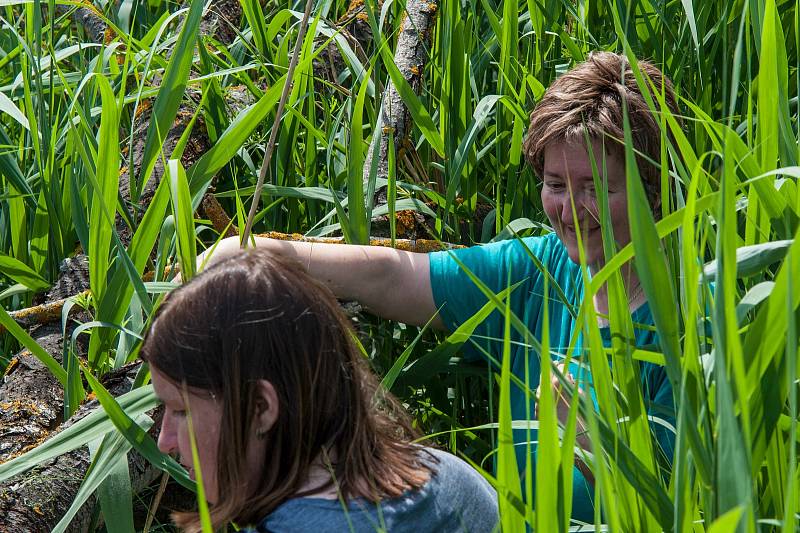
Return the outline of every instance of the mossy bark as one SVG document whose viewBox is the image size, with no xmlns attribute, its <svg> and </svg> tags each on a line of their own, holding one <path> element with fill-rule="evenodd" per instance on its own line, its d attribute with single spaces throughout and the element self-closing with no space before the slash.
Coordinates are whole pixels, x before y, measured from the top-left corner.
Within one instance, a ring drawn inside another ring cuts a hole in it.
<svg viewBox="0 0 800 533">
<path fill-rule="evenodd" d="M 25 350 L 14 356 L 0 386 L 0 464 L 29 450 L 98 407 L 97 402 L 89 402 L 67 421 L 63 421 L 63 389 L 58 381 L 35 356 Z M 84 446 L 0 485 L 0 532 L 49 532 L 59 521 L 74 499 L 89 465 L 89 452 Z M 31 331 L 31 336 L 56 360 L 61 361 L 64 343 L 60 322 L 46 323 L 54 319 L 60 319 L 64 298 L 82 293 L 89 288 L 86 255 L 79 254 L 65 261 L 58 279 L 38 313 L 24 313 L 18 318 L 42 322 Z M 238 28 L 242 8 L 237 0 L 217 0 L 203 16 L 201 32 L 228 43 L 235 35 L 233 27 Z M 134 452 L 128 454 L 134 492 L 141 490 L 159 476 L 160 472 Z M 182 160 L 188 166 L 210 147 L 202 121 L 197 121 Z M 129 391 L 135 368 L 125 368 L 104 377 L 102 381 L 114 395 Z M 176 122 L 168 133 L 164 148 L 167 155 L 171 153 L 192 115 L 191 103 L 180 110 Z M 133 148 L 133 171 L 138 170 L 142 159 L 143 139 L 150 119 L 149 110 L 145 104 L 134 134 L 138 136 Z M 95 18 L 85 8 L 74 11 L 75 22 L 85 27 L 86 33 L 99 41 L 105 39 L 106 29 L 98 29 Z M 95 502 L 91 498 L 71 522 L 69 531 L 87 531 L 95 513 Z M 150 183 L 139 200 L 139 208 L 146 208 L 164 170 L 159 159 Z M 129 168 L 123 168 L 120 180 L 120 191 L 124 199 L 129 200 Z M 126 224 L 118 220 L 117 228 L 123 243 L 128 244 L 132 235 Z M 85 347 L 79 346 L 79 357 L 86 357 Z M 72 323 L 66 330 L 68 340 L 74 327 Z M 83 321 L 89 320 L 89 316 L 79 317 Z"/>
<path fill-rule="evenodd" d="M 397 45 L 395 51 L 394 62 L 409 85 L 418 95 L 422 86 L 422 75 L 429 59 L 428 55 L 438 7 L 436 2 L 425 0 L 409 0 L 406 4 L 406 14 L 401 22 Z M 410 138 L 413 127 L 411 117 L 394 84 L 389 82 L 383 94 L 381 110 L 381 132 L 375 132 L 364 166 L 364 181 L 368 179 L 375 149 L 380 149 L 377 176 L 384 179 L 388 177 L 388 146 L 390 132 L 393 132 L 397 156 L 397 161 L 401 161 L 404 151 L 414 148 Z"/>
</svg>

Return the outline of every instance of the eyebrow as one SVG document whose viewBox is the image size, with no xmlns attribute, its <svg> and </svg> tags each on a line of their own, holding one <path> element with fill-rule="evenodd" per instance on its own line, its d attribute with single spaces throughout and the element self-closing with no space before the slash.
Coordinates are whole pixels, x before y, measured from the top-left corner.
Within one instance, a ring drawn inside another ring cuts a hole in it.
<svg viewBox="0 0 800 533">
<path fill-rule="evenodd" d="M 551 178 L 555 178 L 563 180 L 566 179 L 561 174 L 552 172 L 543 172 L 543 179 Z M 588 181 L 593 181 L 593 177 L 592 174 L 582 176 L 580 175 L 573 175 L 573 179 Z M 602 176 L 599 176 L 599 178 L 602 182 Z"/>
</svg>

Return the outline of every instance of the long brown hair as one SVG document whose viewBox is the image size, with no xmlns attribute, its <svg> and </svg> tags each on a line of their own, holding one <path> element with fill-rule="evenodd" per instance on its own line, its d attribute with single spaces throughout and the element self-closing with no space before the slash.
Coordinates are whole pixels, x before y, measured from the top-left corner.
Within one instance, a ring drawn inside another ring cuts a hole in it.
<svg viewBox="0 0 800 533">
<path fill-rule="evenodd" d="M 331 487 L 334 480 L 299 494 L 313 461 L 332 452 L 332 472 L 337 488 L 345 498 L 362 497 L 375 502 L 421 486 L 429 478 L 429 470 L 418 458 L 418 448 L 410 442 L 416 435 L 404 410 L 390 394 L 379 390 L 378 382 L 352 341 L 353 330 L 330 292 L 291 261 L 254 249 L 233 258 L 213 265 L 185 285 L 170 293 L 158 310 L 141 348 L 140 357 L 178 384 L 211 392 L 223 402 L 217 468 L 219 501 L 210 507 L 215 528 L 232 520 L 242 525 L 257 523 L 285 500 Z M 267 448 L 256 489 L 247 495 L 243 487 L 249 475 L 245 461 L 255 416 L 255 382 L 262 379 L 271 382 L 279 398 L 279 417 L 265 438 Z M 199 529 L 198 513 L 180 513 L 172 517 L 186 530 Z"/>
</svg>

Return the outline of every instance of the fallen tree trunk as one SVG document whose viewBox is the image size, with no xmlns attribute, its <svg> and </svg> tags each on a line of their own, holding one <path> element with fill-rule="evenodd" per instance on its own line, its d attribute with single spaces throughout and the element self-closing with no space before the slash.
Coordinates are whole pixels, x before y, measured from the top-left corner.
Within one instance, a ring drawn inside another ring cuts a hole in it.
<svg viewBox="0 0 800 533">
<path fill-rule="evenodd" d="M 84 446 L 39 465 L 0 487 L 0 533 L 25 531 L 40 532 L 50 531 L 62 518 L 66 509 L 71 506 L 81 482 L 90 463 L 89 450 Z M 161 473 L 137 453 L 131 451 L 128 455 L 129 470 L 133 492 L 138 493 L 158 478 Z M 106 375 L 103 379 L 104 386 L 116 397 L 129 391 L 141 363 L 136 363 Z M 96 497 L 92 495 L 71 521 L 68 530 L 81 532 L 88 531 L 95 518 Z M 99 407 L 99 403 L 94 400 L 83 405 L 59 430 L 66 429 Z M 159 407 L 150 415 L 157 420 L 150 432 L 154 438 L 157 434 L 158 421 L 162 411 Z"/>
<path fill-rule="evenodd" d="M 106 34 L 109 29 L 106 23 L 95 6 L 88 3 L 85 6 L 78 7 L 60 4 L 56 5 L 56 12 L 60 15 L 69 15 L 72 21 L 83 29 L 90 41 L 97 43 L 104 42 L 106 38 Z"/>
<path fill-rule="evenodd" d="M 23 350 L 14 357 L 0 384 L 0 464 L 33 448 L 53 434 L 84 416 L 97 405 L 92 402 L 85 405 L 63 425 L 63 387 L 42 363 L 30 352 Z M 0 485 L 0 532 L 49 531 L 55 526 L 73 501 L 89 464 L 88 449 L 82 447 Z M 47 295 L 39 313 L 17 313 L 17 318 L 23 321 L 36 317 L 43 322 L 60 318 L 66 298 L 89 290 L 86 256 L 79 255 L 66 261 L 55 287 Z M 241 10 L 238 0 L 220 0 L 202 16 L 201 32 L 229 42 L 238 27 Z M 64 336 L 60 324 L 46 323 L 35 328 L 30 334 L 43 349 L 60 362 L 64 349 L 64 339 L 71 335 L 75 324 L 69 324 Z M 144 488 L 161 473 L 136 453 L 128 453 L 133 490 Z M 209 148 L 202 121 L 197 121 L 182 159 L 188 167 Z M 163 147 L 166 154 L 171 153 L 189 121 L 191 113 L 185 109 L 168 133 Z M 88 531 L 94 511 L 95 503 L 91 498 L 70 523 L 69 531 Z M 134 145 L 133 168 L 126 169 L 120 179 L 122 196 L 130 174 L 139 171 L 143 149 L 143 135 L 139 135 Z M 96 19 L 85 9 L 76 11 L 77 22 L 83 25 L 89 34 L 102 40 L 104 32 L 94 31 Z M 163 173 L 163 165 L 159 159 L 148 188 L 153 191 Z M 132 382 L 126 377 L 110 389 L 117 395 L 128 391 Z M 121 238 L 126 245 L 131 237 L 129 228 L 120 222 L 118 226 Z M 146 131 L 150 111 L 138 116 Z M 142 195 L 142 207 L 146 208 L 151 196 Z M 82 345 L 78 355 L 85 357 L 86 351 Z"/>
<path fill-rule="evenodd" d="M 63 390 L 60 384 L 35 356 L 24 350 L 15 357 L 0 385 L 0 464 L 34 447 L 56 432 L 74 423 L 97 406 L 95 402 L 87 403 L 63 425 Z M 0 532 L 49 531 L 59 520 L 74 499 L 89 464 L 88 450 L 84 447 L 53 460 L 0 486 Z M 28 327 L 38 323 L 32 333 L 33 338 L 51 355 L 60 361 L 64 343 L 60 323 L 52 323 L 61 318 L 65 299 L 88 290 L 88 277 L 84 255 L 68 261 L 55 290 L 50 292 L 38 313 L 28 310 L 16 313 L 16 318 Z M 404 23 L 404 34 L 414 32 L 413 38 L 404 40 L 402 34 L 398 46 L 398 64 L 408 80 L 419 82 L 419 69 L 425 63 L 412 59 L 425 52 L 418 35 L 429 35 L 436 4 L 421 3 Z M 200 31 L 213 32 L 223 41 L 235 36 L 233 21 L 242 15 L 238 0 L 219 0 L 205 16 Z M 139 116 L 140 126 L 135 129 L 133 166 L 121 175 L 120 184 L 122 196 L 130 200 L 130 176 L 138 174 L 149 115 L 146 105 Z M 161 474 L 134 452 L 128 454 L 134 491 L 149 484 Z M 210 147 L 201 121 L 197 122 L 182 159 L 186 168 Z M 185 109 L 168 133 L 163 146 L 165 154 L 171 153 L 192 115 Z M 91 526 L 95 504 L 93 498 L 79 512 L 70 524 L 69 531 L 85 531 Z M 142 207 L 146 207 L 163 173 L 162 161 L 160 157 L 150 180 L 141 197 Z M 429 251 L 442 248 L 436 241 L 400 241 L 397 247 L 414 251 Z M 98 19 L 79 9 L 80 23 L 99 40 L 105 37 L 105 27 L 101 31 L 94 24 Z M 133 369 L 127 368 L 118 382 L 108 386 L 115 395 L 129 391 Z M 408 116 L 393 126 L 399 143 L 411 131 Z M 396 90 L 393 95 L 384 95 L 385 109 L 396 110 L 403 105 Z M 386 167 L 388 134 L 385 129 L 380 138 L 381 169 Z M 118 228 L 124 244 L 130 241 L 130 229 L 119 220 Z M 295 240 L 305 239 L 298 235 L 267 234 L 271 237 Z M 390 239 L 377 239 L 375 245 L 390 246 Z M 320 239 L 315 242 L 341 242 L 336 239 Z M 394 124 L 392 116 L 388 116 L 383 124 Z M 405 46 L 411 47 L 407 53 L 399 49 Z M 67 337 L 74 326 L 68 326 Z M 81 347 L 81 354 L 85 356 L 85 347 Z M 415 19 L 420 13 L 425 17 Z"/>
<path fill-rule="evenodd" d="M 427 50 L 429 50 L 438 7 L 436 1 L 422 0 L 408 0 L 406 7 L 407 14 L 401 22 L 397 45 L 395 51 L 394 61 L 404 78 L 418 95 L 422 85 L 422 74 L 429 59 Z M 383 95 L 381 109 L 381 131 L 375 131 L 364 166 L 364 180 L 368 180 L 375 148 L 379 150 L 377 178 L 388 178 L 388 150 L 390 133 L 393 133 L 398 162 L 402 159 L 404 150 L 413 146 L 410 142 L 410 134 L 413 129 L 413 124 L 410 113 L 404 104 L 395 84 L 390 81 L 387 85 Z"/>
</svg>

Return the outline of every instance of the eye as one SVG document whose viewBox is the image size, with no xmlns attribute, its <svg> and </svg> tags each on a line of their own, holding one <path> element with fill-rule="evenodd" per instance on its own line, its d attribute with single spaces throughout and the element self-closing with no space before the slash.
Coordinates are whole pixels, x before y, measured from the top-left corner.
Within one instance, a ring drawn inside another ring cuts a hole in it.
<svg viewBox="0 0 800 533">
<path fill-rule="evenodd" d="M 185 417 L 186 413 L 186 409 L 175 409 L 170 407 L 166 407 L 172 416 L 181 418 Z"/>
<path fill-rule="evenodd" d="M 555 181 L 545 181 L 545 186 L 549 189 L 553 191 L 561 191 L 565 188 L 563 182 Z"/>
</svg>

